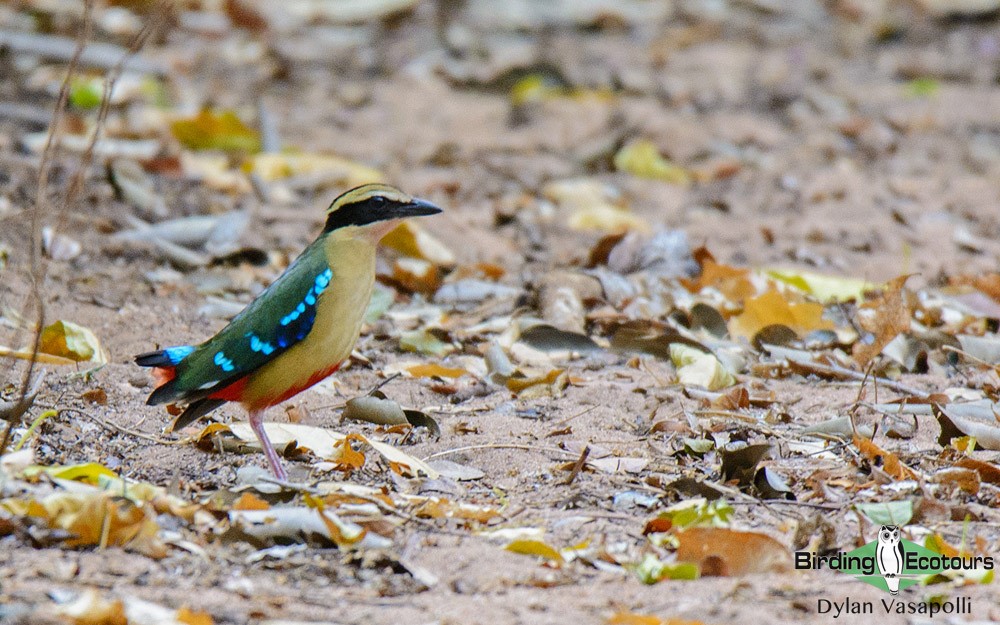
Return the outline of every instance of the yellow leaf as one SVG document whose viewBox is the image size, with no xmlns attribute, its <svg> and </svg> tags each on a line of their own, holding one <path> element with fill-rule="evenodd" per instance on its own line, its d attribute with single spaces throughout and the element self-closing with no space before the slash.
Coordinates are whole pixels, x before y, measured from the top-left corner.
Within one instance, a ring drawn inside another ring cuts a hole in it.
<svg viewBox="0 0 1000 625">
<path fill-rule="evenodd" d="M 532 73 L 518 80 L 512 87 L 509 95 L 511 104 L 515 106 L 523 106 L 529 104 L 542 102 L 559 98 L 569 98 L 577 100 L 594 99 L 605 101 L 613 100 L 614 94 L 611 90 L 603 89 L 573 88 L 564 85 L 554 78 L 540 73 Z"/>
<path fill-rule="evenodd" d="M 511 377 L 507 379 L 506 384 L 507 388 L 513 392 L 519 393 L 530 387 L 542 384 L 546 385 L 555 383 L 563 373 L 563 369 L 554 369 L 541 376 L 531 377 Z"/>
<path fill-rule="evenodd" d="M 547 560 L 559 563 L 564 562 L 564 558 L 558 550 L 544 542 L 539 540 L 523 539 L 515 540 L 508 544 L 505 549 L 517 554 L 537 556 Z"/>
<path fill-rule="evenodd" d="M 32 467 L 25 471 L 26 476 L 34 473 L 33 469 L 41 469 L 38 472 L 44 473 L 54 478 L 78 481 L 93 485 L 98 485 L 101 477 L 112 478 L 118 479 L 117 474 L 98 463 L 83 463 L 83 464 L 43 467 Z"/>
<path fill-rule="evenodd" d="M 414 512 L 415 516 L 423 518 L 452 518 L 476 521 L 484 524 L 499 515 L 499 511 L 493 507 L 462 503 L 456 503 L 444 498 L 433 497 L 421 504 Z"/>
<path fill-rule="evenodd" d="M 24 360 L 33 360 L 40 363 L 58 365 L 71 365 L 76 364 L 76 361 L 68 358 L 53 355 L 40 352 L 35 354 L 30 350 L 26 349 L 16 350 L 11 348 L 0 346 L 0 357 L 9 357 Z"/>
<path fill-rule="evenodd" d="M 608 233 L 619 233 L 631 230 L 642 232 L 649 232 L 650 228 L 644 219 L 623 209 L 608 205 L 596 205 L 578 209 L 569 216 L 568 224 L 570 228 L 579 231 L 594 231 Z"/>
<path fill-rule="evenodd" d="M 213 625 L 213 618 L 208 614 L 203 612 L 193 611 L 185 607 L 181 607 L 177 612 L 176 619 L 178 622 L 186 625 Z"/>
<path fill-rule="evenodd" d="M 522 106 L 529 103 L 543 101 L 563 94 L 565 89 L 543 74 L 528 74 L 516 82 L 512 87 L 510 93 L 511 104 L 515 106 Z"/>
<path fill-rule="evenodd" d="M 435 364 L 421 364 L 409 367 L 405 369 L 409 374 L 415 377 L 426 378 L 436 377 L 447 378 L 456 378 L 469 374 L 466 370 L 459 368 L 453 368 Z"/>
<path fill-rule="evenodd" d="M 404 221 L 382 238 L 381 245 L 393 249 L 404 255 L 422 259 L 442 267 L 453 267 L 456 262 L 455 255 L 445 244 L 412 221 Z"/>
<path fill-rule="evenodd" d="M 722 364 L 714 355 L 706 353 L 696 348 L 679 343 L 672 343 L 669 347 L 671 360 L 677 369 L 678 381 L 685 386 L 699 386 L 711 391 L 722 389 L 736 384 L 736 379 Z"/>
<path fill-rule="evenodd" d="M 400 348 L 406 351 L 419 353 L 440 358 L 456 350 L 456 348 L 452 343 L 439 338 L 439 334 L 431 329 L 425 327 L 411 331 L 405 331 L 400 334 L 399 340 Z"/>
<path fill-rule="evenodd" d="M 101 490 L 94 489 L 81 492 L 59 492 L 29 503 L 27 513 L 45 519 L 50 527 L 61 529 L 72 535 L 66 542 L 68 547 L 87 546 L 109 547 L 117 546 L 132 550 L 154 558 L 160 558 L 166 556 L 166 549 L 159 537 L 159 527 L 155 520 L 155 513 L 147 504 L 137 503 Z M 10 500 L 4 500 L 4 507 L 9 509 Z"/>
<path fill-rule="evenodd" d="M 639 177 L 658 180 L 685 186 L 689 185 L 691 181 L 691 175 L 689 171 L 673 163 L 662 156 L 654 143 L 645 139 L 639 139 L 631 142 L 622 147 L 614 156 L 614 164 L 617 170 Z"/>
<path fill-rule="evenodd" d="M 59 616 L 64 617 L 75 625 L 128 625 L 128 620 L 121 600 L 107 600 L 102 597 L 93 589 L 85 589 L 76 599 L 69 603 L 55 607 L 55 613 Z"/>
<path fill-rule="evenodd" d="M 653 615 L 648 615 L 632 613 L 618 612 L 608 619 L 608 625 L 663 625 L 663 620 Z"/>
<path fill-rule="evenodd" d="M 337 468 L 348 474 L 364 466 L 366 459 L 363 453 L 355 450 L 350 443 L 356 441 L 363 443 L 368 441 L 363 436 L 353 433 L 347 435 L 344 439 L 337 444 L 341 452 L 337 461 Z"/>
<path fill-rule="evenodd" d="M 270 509 L 270 504 L 250 492 L 245 492 L 232 504 L 231 508 L 235 510 L 265 510 Z"/>
<path fill-rule="evenodd" d="M 230 110 L 220 112 L 204 109 L 192 118 L 175 120 L 171 124 L 171 132 L 184 147 L 194 150 L 214 150 L 253 153 L 260 151 L 260 139 L 258 133 L 244 124 L 234 112 Z"/>
<path fill-rule="evenodd" d="M 247 166 L 250 173 L 255 173 L 268 182 L 285 178 L 302 176 L 321 177 L 323 182 L 332 186 L 352 187 L 384 180 L 385 176 L 378 170 L 336 155 L 311 153 L 264 153 L 253 156 Z"/>
<path fill-rule="evenodd" d="M 71 322 L 60 320 L 44 328 L 41 334 L 39 346 L 39 351 L 48 354 L 68 359 L 75 362 L 91 362 L 100 364 L 106 361 L 97 338 L 91 330 Z"/>
<path fill-rule="evenodd" d="M 770 269 L 764 271 L 765 275 L 796 288 L 824 303 L 853 301 L 862 301 L 865 293 L 881 288 L 882 286 L 862 279 L 831 276 L 805 271 Z"/>
<path fill-rule="evenodd" d="M 191 178 L 196 179 L 203 185 L 215 190 L 238 195 L 252 192 L 252 186 L 247 175 L 241 171 L 232 168 L 229 157 L 225 154 L 208 152 L 201 153 L 189 152 L 181 152 L 180 159 L 181 168 L 185 175 Z"/>
<path fill-rule="evenodd" d="M 220 423 L 211 423 L 203 428 L 199 433 L 194 436 L 195 442 L 200 442 L 213 436 L 218 433 L 231 432 L 230 428 L 226 424 Z"/>
<path fill-rule="evenodd" d="M 542 190 L 545 197 L 556 204 L 560 210 L 568 214 L 568 224 L 570 228 L 581 231 L 622 232 L 630 230 L 648 232 L 652 229 L 643 219 L 631 213 L 620 203 L 617 192 L 613 189 L 597 180 L 585 178 L 555 181 L 548 183 Z"/>
<path fill-rule="evenodd" d="M 785 325 L 801 336 L 816 329 L 832 329 L 835 325 L 830 321 L 822 318 L 823 305 L 812 302 L 790 302 L 781 294 L 775 291 L 770 291 L 757 297 L 748 299 L 745 303 L 743 312 L 729 321 L 729 332 L 735 336 L 741 336 L 751 339 L 764 327 L 777 324 Z"/>
</svg>

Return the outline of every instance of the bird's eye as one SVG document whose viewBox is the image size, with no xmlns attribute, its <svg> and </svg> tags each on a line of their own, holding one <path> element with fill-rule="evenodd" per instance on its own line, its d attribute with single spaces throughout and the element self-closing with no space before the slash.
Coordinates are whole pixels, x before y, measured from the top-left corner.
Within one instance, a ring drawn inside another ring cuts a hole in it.
<svg viewBox="0 0 1000 625">
<path fill-rule="evenodd" d="M 385 208 L 387 201 L 385 197 L 381 196 L 373 196 L 369 201 L 371 208 L 378 210 Z"/>
</svg>

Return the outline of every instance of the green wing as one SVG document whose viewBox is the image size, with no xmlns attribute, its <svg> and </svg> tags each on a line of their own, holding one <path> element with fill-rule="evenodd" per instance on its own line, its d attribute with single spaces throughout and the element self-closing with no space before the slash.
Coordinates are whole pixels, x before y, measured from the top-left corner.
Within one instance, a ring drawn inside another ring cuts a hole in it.
<svg viewBox="0 0 1000 625">
<path fill-rule="evenodd" d="M 174 379 L 157 389 L 149 398 L 150 404 L 180 401 L 189 402 L 204 398 L 246 376 L 275 358 L 308 335 L 314 325 L 319 297 L 333 278 L 320 239 L 309 246 L 284 273 L 216 335 L 199 346 L 176 365 Z"/>
</svg>

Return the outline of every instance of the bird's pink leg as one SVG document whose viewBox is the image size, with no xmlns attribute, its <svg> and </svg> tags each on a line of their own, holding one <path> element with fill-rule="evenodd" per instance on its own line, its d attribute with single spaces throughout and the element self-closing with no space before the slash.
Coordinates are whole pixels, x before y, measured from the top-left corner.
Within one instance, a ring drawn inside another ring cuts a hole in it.
<svg viewBox="0 0 1000 625">
<path fill-rule="evenodd" d="M 288 481 L 287 474 L 276 451 L 270 441 L 263 426 L 264 410 L 253 410 L 249 412 L 249 420 L 251 427 L 261 444 L 272 473 L 279 481 Z"/>
</svg>

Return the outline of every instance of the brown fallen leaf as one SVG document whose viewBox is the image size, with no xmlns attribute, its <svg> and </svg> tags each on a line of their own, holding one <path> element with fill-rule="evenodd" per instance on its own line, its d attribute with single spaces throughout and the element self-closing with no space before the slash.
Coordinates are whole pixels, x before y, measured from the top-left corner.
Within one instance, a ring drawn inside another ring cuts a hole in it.
<svg viewBox="0 0 1000 625">
<path fill-rule="evenodd" d="M 891 341 L 899 334 L 909 331 L 912 314 L 912 306 L 903 288 L 910 275 L 902 275 L 887 283 L 885 289 L 880 297 L 859 307 L 857 318 L 858 325 L 872 336 L 870 341 L 858 341 L 854 346 L 852 352 L 857 363 L 863 368 Z"/>
<path fill-rule="evenodd" d="M 952 485 L 969 494 L 974 495 L 978 494 L 980 487 L 980 476 L 978 472 L 972 469 L 959 467 L 948 467 L 935 472 L 931 477 L 931 481 L 939 483 Z"/>
<path fill-rule="evenodd" d="M 990 463 L 965 456 L 961 456 L 955 463 L 956 466 L 974 470 L 979 474 L 981 481 L 996 485 L 1000 485 L 1000 467 Z"/>
<path fill-rule="evenodd" d="M 715 527 L 694 527 L 677 533 L 679 544 L 676 554 L 678 561 L 694 563 L 698 565 L 702 576 L 718 576 L 731 577 L 754 574 L 782 572 L 791 570 L 791 558 L 788 550 L 783 544 L 766 534 Z"/>
<path fill-rule="evenodd" d="M 873 443 L 870 439 L 854 436 L 852 440 L 863 456 L 876 465 L 881 466 L 886 473 L 897 480 L 918 479 L 917 473 L 903 463 L 896 454 L 885 450 Z"/>
<path fill-rule="evenodd" d="M 698 293 L 709 287 L 716 289 L 732 302 L 741 303 L 756 294 L 756 289 L 750 279 L 750 269 L 729 266 L 718 263 L 708 250 L 703 247 L 693 251 L 694 258 L 701 268 L 700 276 L 695 280 L 679 280 L 691 293 Z"/>
<path fill-rule="evenodd" d="M 268 510 L 271 506 L 266 501 L 249 492 L 245 492 L 232 504 L 231 509 L 236 510 Z"/>
</svg>

